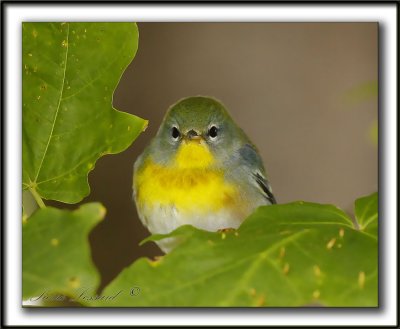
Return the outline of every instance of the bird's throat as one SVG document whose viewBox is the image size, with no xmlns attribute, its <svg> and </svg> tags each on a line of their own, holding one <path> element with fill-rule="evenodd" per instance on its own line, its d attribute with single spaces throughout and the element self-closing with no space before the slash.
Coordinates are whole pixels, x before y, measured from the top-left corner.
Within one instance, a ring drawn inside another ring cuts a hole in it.
<svg viewBox="0 0 400 329">
<path fill-rule="evenodd" d="M 175 160 L 175 165 L 180 169 L 205 169 L 211 166 L 214 162 L 214 158 L 209 149 L 207 145 L 204 141 L 200 142 L 196 141 L 183 141 L 178 150 Z"/>
</svg>

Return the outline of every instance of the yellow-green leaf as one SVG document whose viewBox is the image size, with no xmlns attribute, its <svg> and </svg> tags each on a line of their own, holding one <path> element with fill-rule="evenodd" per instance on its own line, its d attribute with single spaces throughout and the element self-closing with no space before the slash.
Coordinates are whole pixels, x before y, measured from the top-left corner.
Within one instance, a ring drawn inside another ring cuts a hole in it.
<svg viewBox="0 0 400 329">
<path fill-rule="evenodd" d="M 378 193 L 376 192 L 368 196 L 360 198 L 355 201 L 355 215 L 361 230 L 365 232 L 369 233 L 377 237 L 378 233 Z"/>
<path fill-rule="evenodd" d="M 113 300 L 94 303 L 89 305 L 117 306 L 290 306 L 322 305 L 327 306 L 378 306 L 377 253 L 377 238 L 354 228 L 351 219 L 341 210 L 333 206 L 302 202 L 261 207 L 245 221 L 238 230 L 216 233 L 199 230 L 189 226 L 182 226 L 169 235 L 152 237 L 156 240 L 167 237 L 175 236 L 182 238 L 182 243 L 170 253 L 163 257 L 154 261 L 142 258 L 126 269 L 103 290 L 102 295 L 112 295 L 119 291 L 123 292 Z M 133 286 L 140 287 L 140 294 L 132 296 L 129 289 Z"/>
<path fill-rule="evenodd" d="M 89 194 L 88 173 L 93 169 L 98 158 L 106 154 L 117 153 L 127 148 L 144 128 L 148 122 L 135 116 L 113 109 L 112 104 L 113 93 L 124 70 L 134 57 L 138 46 L 138 31 L 135 23 L 23 23 L 23 50 L 22 54 L 23 76 L 23 115 L 22 119 L 23 137 L 23 187 L 32 191 L 42 198 L 74 203 Z"/>
<path fill-rule="evenodd" d="M 106 213 L 104 207 L 98 203 L 89 203 L 74 211 L 62 210 L 50 207 L 36 211 L 23 225 L 23 255 L 22 268 L 23 298 L 39 297 L 43 294 L 50 295 L 56 293 L 74 297 L 80 289 L 85 288 L 96 289 L 99 284 L 100 278 L 96 268 L 92 261 L 88 236 L 93 227 L 101 221 Z"/>
</svg>

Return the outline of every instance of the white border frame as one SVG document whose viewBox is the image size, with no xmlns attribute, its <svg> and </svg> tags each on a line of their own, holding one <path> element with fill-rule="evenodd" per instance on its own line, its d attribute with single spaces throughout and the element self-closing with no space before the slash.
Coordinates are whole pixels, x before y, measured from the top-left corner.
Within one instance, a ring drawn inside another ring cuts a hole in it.
<svg viewBox="0 0 400 329">
<path fill-rule="evenodd" d="M 136 325 L 271 325 L 279 326 L 286 325 L 314 326 L 319 325 L 348 325 L 373 326 L 395 325 L 397 320 L 397 247 L 397 185 L 397 141 L 396 137 L 397 111 L 397 72 L 397 9 L 395 4 L 298 4 L 237 4 L 222 5 L 198 4 L 173 5 L 115 4 L 29 4 L 7 3 L 4 7 L 5 82 L 6 174 L 6 194 L 5 253 L 6 294 L 4 300 L 6 325 L 93 325 L 97 326 Z M 380 227 L 380 309 L 266 309 L 262 310 L 214 309 L 210 310 L 198 309 L 73 309 L 65 310 L 21 309 L 21 219 L 21 79 L 22 75 L 21 62 L 21 21 L 105 21 L 168 22 L 172 21 L 259 22 L 380 22 L 380 30 L 380 209 L 385 221 Z"/>
</svg>

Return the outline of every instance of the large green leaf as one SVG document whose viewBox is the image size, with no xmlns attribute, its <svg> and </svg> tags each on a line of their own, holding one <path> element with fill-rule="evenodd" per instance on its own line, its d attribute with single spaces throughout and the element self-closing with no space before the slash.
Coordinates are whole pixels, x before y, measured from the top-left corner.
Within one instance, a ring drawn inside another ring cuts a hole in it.
<svg viewBox="0 0 400 329">
<path fill-rule="evenodd" d="M 135 23 L 23 23 L 23 51 L 22 55 L 23 73 L 23 188 L 31 190 L 34 195 L 49 199 L 72 203 L 78 202 L 89 193 L 88 172 L 93 169 L 97 159 L 103 155 L 120 152 L 127 148 L 145 127 L 147 122 L 135 116 L 114 110 L 112 106 L 113 93 L 124 70 L 134 57 L 138 46 L 138 31 Z"/>
<path fill-rule="evenodd" d="M 207 232 L 188 226 L 181 227 L 168 236 L 178 236 L 184 241 L 169 254 L 155 261 L 142 258 L 127 268 L 105 288 L 101 295 L 112 295 L 121 291 L 117 299 L 91 304 L 105 306 L 295 306 L 314 305 L 337 306 L 377 306 L 378 301 L 377 260 L 377 239 L 371 235 L 354 229 L 350 218 L 344 212 L 333 206 L 299 202 L 288 204 L 261 207 L 245 221 L 239 229 L 220 233 Z M 152 236 L 155 241 L 167 236 Z M 136 289 L 132 295 L 131 288 Z"/>
<path fill-rule="evenodd" d="M 36 211 L 23 225 L 23 258 L 22 263 L 23 297 L 28 298 L 55 293 L 76 297 L 78 290 L 84 288 L 96 289 L 99 284 L 99 275 L 92 261 L 88 238 L 88 234 L 91 230 L 105 216 L 105 209 L 100 203 L 89 203 L 72 212 L 49 207 Z"/>
<path fill-rule="evenodd" d="M 376 192 L 368 196 L 357 199 L 355 203 L 355 215 L 358 223 L 360 227 L 360 229 L 377 237 L 378 231 L 378 194 Z"/>
</svg>

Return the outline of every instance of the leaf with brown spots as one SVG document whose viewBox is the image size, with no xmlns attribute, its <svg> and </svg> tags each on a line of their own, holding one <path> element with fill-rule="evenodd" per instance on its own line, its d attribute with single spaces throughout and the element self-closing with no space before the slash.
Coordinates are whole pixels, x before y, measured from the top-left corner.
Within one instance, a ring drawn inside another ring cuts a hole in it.
<svg viewBox="0 0 400 329">
<path fill-rule="evenodd" d="M 100 280 L 98 272 L 92 261 L 88 235 L 92 228 L 102 220 L 105 214 L 105 208 L 100 203 L 88 203 L 73 212 L 49 207 L 36 211 L 23 225 L 23 256 L 22 265 L 23 271 L 22 276 L 23 298 L 28 299 L 45 294 L 59 293 L 69 296 L 75 296 L 78 289 L 87 288 L 96 289 Z"/>
<path fill-rule="evenodd" d="M 162 262 L 154 266 L 144 258 L 139 259 L 119 274 L 105 289 L 101 294 L 112 295 L 121 290 L 126 290 L 133 284 L 141 288 L 141 295 L 134 298 L 123 294 L 113 301 L 91 303 L 95 306 L 205 306 L 209 307 L 222 306 L 318 306 L 378 306 L 378 283 L 377 238 L 356 229 L 348 215 L 334 206 L 303 202 L 260 207 L 251 216 L 247 218 L 238 230 L 226 230 L 222 232 L 207 232 L 188 226 L 181 227 L 169 235 L 155 235 L 146 240 L 157 240 L 172 236 L 180 237 L 182 242 L 176 249 L 164 256 Z"/>
<path fill-rule="evenodd" d="M 35 23 L 29 22 L 22 25 L 22 158 L 23 188 L 29 190 L 38 198 L 56 200 L 68 203 L 77 203 L 90 193 L 87 175 L 94 167 L 97 160 L 103 155 L 119 153 L 127 148 L 146 126 L 146 121 L 133 115 L 115 110 L 112 105 L 113 93 L 125 69 L 135 56 L 138 44 L 138 31 L 135 23 Z"/>
</svg>

